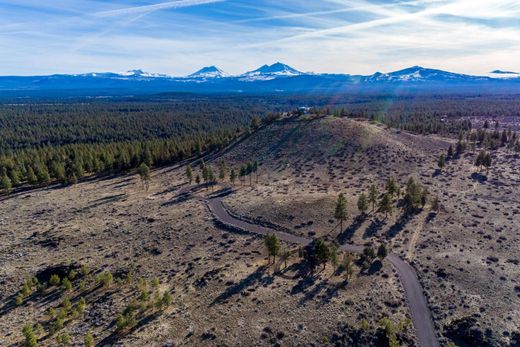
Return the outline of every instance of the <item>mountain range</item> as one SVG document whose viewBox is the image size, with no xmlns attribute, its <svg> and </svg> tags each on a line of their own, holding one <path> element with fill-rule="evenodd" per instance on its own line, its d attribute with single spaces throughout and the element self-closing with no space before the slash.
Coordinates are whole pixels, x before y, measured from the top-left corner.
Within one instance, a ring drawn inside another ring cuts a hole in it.
<svg viewBox="0 0 520 347">
<path fill-rule="evenodd" d="M 445 91 L 506 92 L 520 93 L 520 75 L 509 71 L 495 70 L 488 76 L 477 76 L 455 73 L 416 66 L 388 73 L 377 72 L 371 75 L 329 74 L 319 74 L 299 71 L 285 64 L 279 62 L 271 65 L 264 65 L 255 70 L 238 75 L 231 75 L 214 66 L 205 67 L 187 76 L 178 77 L 161 74 L 148 73 L 141 70 L 134 70 L 123 73 L 114 73 L 110 72 L 67 75 L 63 74 L 40 76 L 0 76 L 0 92 L 49 92 L 97 94 L 145 94 L 163 92 L 193 92 L 210 93 L 239 92 L 258 93 L 291 92 L 319 93 L 332 92 L 432 91 L 440 92 Z"/>
</svg>

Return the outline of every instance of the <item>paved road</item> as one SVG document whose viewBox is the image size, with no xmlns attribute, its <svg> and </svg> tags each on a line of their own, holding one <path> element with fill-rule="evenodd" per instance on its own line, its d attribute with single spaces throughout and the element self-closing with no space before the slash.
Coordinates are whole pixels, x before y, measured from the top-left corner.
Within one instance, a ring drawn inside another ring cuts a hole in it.
<svg viewBox="0 0 520 347">
<path fill-rule="evenodd" d="M 396 269 L 401 282 L 404 288 L 406 298 L 411 314 L 412 321 L 421 347 L 440 347 L 436 334 L 430 311 L 420 283 L 414 270 L 411 265 L 395 254 L 391 253 L 387 257 L 388 260 Z M 222 202 L 222 197 L 216 197 L 206 200 L 208 206 L 213 215 L 222 223 L 251 233 L 263 235 L 270 233 L 274 233 L 282 240 L 288 242 L 303 245 L 308 245 L 313 239 L 298 236 L 255 224 L 235 218 L 227 211 Z M 348 251 L 358 253 L 362 252 L 363 247 L 358 245 L 345 244 L 340 247 L 340 251 Z"/>
</svg>

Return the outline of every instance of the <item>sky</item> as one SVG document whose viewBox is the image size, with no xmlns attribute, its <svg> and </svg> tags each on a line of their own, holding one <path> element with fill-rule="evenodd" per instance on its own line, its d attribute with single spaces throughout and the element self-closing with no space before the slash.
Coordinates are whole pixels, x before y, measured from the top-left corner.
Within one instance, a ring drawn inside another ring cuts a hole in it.
<svg viewBox="0 0 520 347">
<path fill-rule="evenodd" d="M 520 1 L 496 0 L 353 0 L 179 0 L 173 1 L 145 0 L 0 0 L 0 75 L 39 75 L 59 73 L 120 72 L 135 69 L 178 76 L 187 75 L 204 66 L 215 65 L 232 74 L 237 74 L 279 61 L 302 71 L 360 74 L 371 74 L 377 71 L 386 72 L 417 65 L 456 72 L 481 75 L 495 69 L 520 71 Z"/>
</svg>

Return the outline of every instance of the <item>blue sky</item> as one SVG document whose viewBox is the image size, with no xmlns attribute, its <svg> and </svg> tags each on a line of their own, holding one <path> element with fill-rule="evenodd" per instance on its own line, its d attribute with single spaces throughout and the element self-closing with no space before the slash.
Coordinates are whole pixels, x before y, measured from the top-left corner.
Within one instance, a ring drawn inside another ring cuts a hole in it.
<svg viewBox="0 0 520 347">
<path fill-rule="evenodd" d="M 376 71 L 386 72 L 413 65 L 417 65 L 475 74 L 483 74 L 495 69 L 520 71 L 520 1 L 492 0 L 419 0 L 415 1 L 345 0 L 183 0 L 171 1 L 149 0 L 0 0 L 0 75 L 20 75 L 114 71 L 119 72 L 139 68 L 149 72 L 186 75 L 206 65 L 216 65 L 227 72 L 235 74 L 254 69 L 263 64 L 281 61 L 303 71 L 371 74 Z"/>
</svg>

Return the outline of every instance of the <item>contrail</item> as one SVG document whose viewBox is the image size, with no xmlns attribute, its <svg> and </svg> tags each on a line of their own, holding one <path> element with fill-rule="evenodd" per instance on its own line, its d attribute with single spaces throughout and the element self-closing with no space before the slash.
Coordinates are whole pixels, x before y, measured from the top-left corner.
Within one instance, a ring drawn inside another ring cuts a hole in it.
<svg viewBox="0 0 520 347">
<path fill-rule="evenodd" d="M 152 5 L 140 6 L 120 9 L 95 13 L 94 16 L 99 17 L 108 17 L 113 16 L 133 14 L 148 13 L 166 9 L 179 8 L 195 6 L 225 1 L 227 0 L 179 0 L 173 1 L 164 2 Z"/>
</svg>

